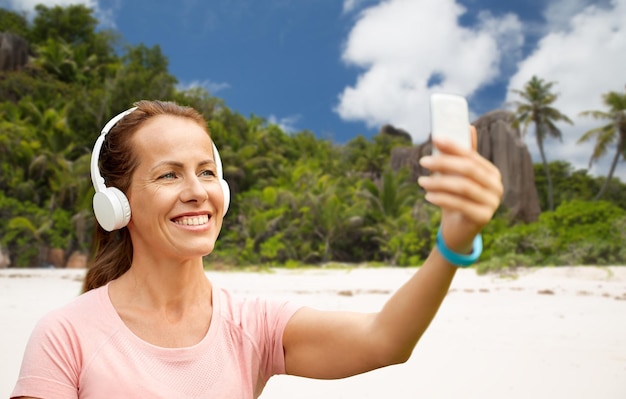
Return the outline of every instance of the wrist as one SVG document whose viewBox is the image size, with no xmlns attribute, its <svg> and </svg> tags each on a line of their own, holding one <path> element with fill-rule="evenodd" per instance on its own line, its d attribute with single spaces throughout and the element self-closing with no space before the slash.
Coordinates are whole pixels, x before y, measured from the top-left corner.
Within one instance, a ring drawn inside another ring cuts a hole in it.
<svg viewBox="0 0 626 399">
<path fill-rule="evenodd" d="M 477 261 L 482 252 L 483 246 L 482 237 L 480 233 L 475 236 L 471 248 L 468 248 L 469 252 L 461 253 L 454 251 L 447 246 L 443 238 L 441 227 L 439 227 L 436 240 L 436 246 L 438 251 L 445 260 L 451 264 L 460 267 L 468 267 Z"/>
</svg>

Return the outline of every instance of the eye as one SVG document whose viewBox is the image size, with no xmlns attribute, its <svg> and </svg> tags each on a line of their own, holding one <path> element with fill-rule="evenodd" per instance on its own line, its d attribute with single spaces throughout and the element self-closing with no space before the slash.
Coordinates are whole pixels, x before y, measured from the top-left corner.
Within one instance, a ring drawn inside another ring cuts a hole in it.
<svg viewBox="0 0 626 399">
<path fill-rule="evenodd" d="M 158 177 L 158 179 L 175 179 L 177 177 L 175 172 L 168 172 Z"/>
<path fill-rule="evenodd" d="M 200 176 L 205 177 L 211 177 L 216 176 L 215 172 L 213 170 L 207 169 L 202 171 L 201 170 Z"/>
</svg>

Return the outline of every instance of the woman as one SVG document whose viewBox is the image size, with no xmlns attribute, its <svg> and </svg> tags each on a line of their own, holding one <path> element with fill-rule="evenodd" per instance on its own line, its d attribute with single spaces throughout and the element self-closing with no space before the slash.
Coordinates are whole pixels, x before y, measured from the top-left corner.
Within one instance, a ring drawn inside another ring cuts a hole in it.
<svg viewBox="0 0 626 399">
<path fill-rule="evenodd" d="M 12 397 L 61 398 L 159 397 L 166 398 L 257 398 L 271 375 L 284 373 L 315 378 L 341 378 L 406 361 L 440 306 L 459 264 L 471 263 L 480 252 L 478 234 L 498 207 L 502 193 L 501 177 L 496 168 L 473 150 L 463 150 L 448 142 L 434 142 L 442 155 L 422 158 L 421 164 L 435 173 L 418 181 L 427 192 L 427 199 L 443 209 L 439 242 L 419 271 L 389 299 L 380 312 L 371 314 L 321 311 L 288 303 L 234 298 L 207 279 L 201 258 L 213 250 L 229 200 L 228 185 L 223 181 L 220 158 L 208 133 L 205 121 L 196 111 L 167 102 L 142 101 L 107 124 L 94 149 L 91 175 L 97 190 L 93 206 L 100 226 L 96 232 L 94 258 L 85 280 L 85 294 L 43 318 L 33 332 L 26 351 L 20 375 Z M 472 127 L 473 146 L 476 147 L 476 132 Z"/>
</svg>

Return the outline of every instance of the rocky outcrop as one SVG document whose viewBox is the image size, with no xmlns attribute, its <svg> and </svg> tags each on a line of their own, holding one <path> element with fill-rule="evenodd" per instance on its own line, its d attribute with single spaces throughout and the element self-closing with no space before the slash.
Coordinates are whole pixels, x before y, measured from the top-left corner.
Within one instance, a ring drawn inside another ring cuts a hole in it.
<svg viewBox="0 0 626 399">
<path fill-rule="evenodd" d="M 406 143 L 411 143 L 412 139 L 409 133 L 403 129 L 397 128 L 391 125 L 387 124 L 382 126 L 378 133 L 380 135 L 387 135 L 393 137 L 398 137 L 403 139 L 408 142 Z"/>
<path fill-rule="evenodd" d="M 60 248 L 52 248 L 48 250 L 47 260 L 47 264 L 52 265 L 56 268 L 60 268 L 65 267 L 66 258 L 65 254 L 65 250 Z"/>
<path fill-rule="evenodd" d="M 410 177 L 412 181 L 416 181 L 419 176 L 427 175 L 429 170 L 422 168 L 419 164 L 419 159 L 426 155 L 431 154 L 432 144 L 429 137 L 429 140 L 416 146 L 408 147 L 396 147 L 392 149 L 390 160 L 390 165 L 393 170 L 397 170 L 403 167 L 407 167 L 410 172 Z"/>
<path fill-rule="evenodd" d="M 66 268 L 71 269 L 83 269 L 87 267 L 88 256 L 84 253 L 78 251 L 74 251 L 69 257 L 68 262 L 67 260 Z"/>
<path fill-rule="evenodd" d="M 485 114 L 475 121 L 474 125 L 478 131 L 478 152 L 498 167 L 502 175 L 504 190 L 503 203 L 509 211 L 512 219 L 517 221 L 532 222 L 537 220 L 541 211 L 537 191 L 535 185 L 534 169 L 531 157 L 527 147 L 521 137 L 519 128 L 513 128 L 512 124 L 514 117 L 510 111 L 497 110 Z"/>
<path fill-rule="evenodd" d="M 20 36 L 10 32 L 0 32 L 0 71 L 15 71 L 24 67 L 28 61 L 30 51 L 28 42 Z"/>
<path fill-rule="evenodd" d="M 512 126 L 513 115 L 510 111 L 496 110 L 483 115 L 473 123 L 478 132 L 478 152 L 484 157 L 493 163 L 501 171 L 504 189 L 503 204 L 508 210 L 512 221 L 535 222 L 541 212 L 534 180 L 534 171 L 532 161 L 527 146 L 522 140 L 519 130 Z M 432 144 L 430 140 L 414 147 L 397 147 L 392 150 L 391 159 L 391 167 L 395 170 L 406 165 L 410 171 L 412 180 L 429 172 L 421 167 L 418 162 L 421 157 L 431 153 Z"/>
<path fill-rule="evenodd" d="M 6 268 L 11 265 L 10 257 L 8 251 L 6 251 L 1 245 L 0 248 L 0 269 L 5 268 Z"/>
</svg>

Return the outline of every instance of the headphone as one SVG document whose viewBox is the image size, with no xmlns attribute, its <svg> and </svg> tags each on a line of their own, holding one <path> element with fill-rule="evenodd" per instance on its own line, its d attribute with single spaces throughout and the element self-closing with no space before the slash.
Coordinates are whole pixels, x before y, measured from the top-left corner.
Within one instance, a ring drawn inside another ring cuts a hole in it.
<svg viewBox="0 0 626 399">
<path fill-rule="evenodd" d="M 93 198 L 93 206 L 95 217 L 99 224 L 104 230 L 109 231 L 120 229 L 126 226 L 130 220 L 131 212 L 129 201 L 123 192 L 115 187 L 106 187 L 104 179 L 99 170 L 99 158 L 102 146 L 107 134 L 119 121 L 138 108 L 133 107 L 113 117 L 104 127 L 94 145 L 91 160 L 91 179 L 96 192 Z M 223 172 L 221 159 L 217 148 L 213 142 L 213 154 L 216 165 L 218 179 L 223 191 L 224 201 L 224 216 L 228 209 L 230 201 L 230 191 L 228 183 L 223 178 Z"/>
</svg>

